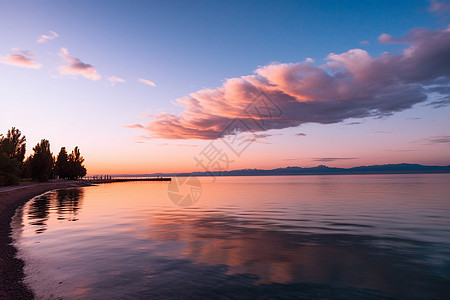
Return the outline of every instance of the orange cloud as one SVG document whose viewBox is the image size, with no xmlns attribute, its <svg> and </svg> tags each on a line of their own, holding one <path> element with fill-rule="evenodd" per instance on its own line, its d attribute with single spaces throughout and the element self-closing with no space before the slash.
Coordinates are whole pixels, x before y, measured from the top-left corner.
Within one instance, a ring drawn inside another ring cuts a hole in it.
<svg viewBox="0 0 450 300">
<path fill-rule="evenodd" d="M 68 50 L 65 48 L 61 48 L 59 56 L 63 58 L 68 65 L 64 65 L 57 68 L 61 74 L 72 75 L 81 75 L 88 79 L 95 81 L 101 79 L 101 75 L 98 74 L 94 66 L 84 63 L 78 58 L 72 57 L 68 55 Z"/>
</svg>

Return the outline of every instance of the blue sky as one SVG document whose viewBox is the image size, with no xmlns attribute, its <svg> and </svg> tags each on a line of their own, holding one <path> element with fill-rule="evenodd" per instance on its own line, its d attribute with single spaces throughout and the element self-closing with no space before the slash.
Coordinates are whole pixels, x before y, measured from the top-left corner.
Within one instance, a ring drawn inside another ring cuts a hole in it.
<svg viewBox="0 0 450 300">
<path fill-rule="evenodd" d="M 257 68 L 274 63 L 296 63 L 312 57 L 316 66 L 325 64 L 329 53 L 342 53 L 357 48 L 364 49 L 374 58 L 385 52 L 400 53 L 406 48 L 401 44 L 380 44 L 377 39 L 384 32 L 397 39 L 406 36 L 413 28 L 422 27 L 432 30 L 445 30 L 449 20 L 435 12 L 430 12 L 430 2 L 424 1 L 146 1 L 2 1 L 0 8 L 0 57 L 13 53 L 12 48 L 31 51 L 42 65 L 38 70 L 0 64 L 0 128 L 2 133 L 12 126 L 19 127 L 28 139 L 28 150 L 42 138 L 51 140 L 55 153 L 62 146 L 80 146 L 90 173 L 184 171 L 197 169 L 192 159 L 208 142 L 201 140 L 166 141 L 162 137 L 136 144 L 136 136 L 148 134 L 121 126 L 147 123 L 140 116 L 165 112 L 179 115 L 185 108 L 175 105 L 175 100 L 203 89 L 220 87 L 228 79 L 252 74 Z M 353 158 L 349 160 L 336 160 L 326 164 L 347 166 L 366 163 L 401 162 L 402 158 L 410 162 L 449 164 L 448 143 L 439 143 L 430 149 L 419 143 L 429 137 L 448 136 L 448 107 L 434 108 L 420 103 L 411 108 L 384 118 L 358 118 L 328 125 L 312 123 L 289 128 L 268 131 L 272 136 L 248 149 L 247 156 L 236 161 L 232 168 L 251 167 L 263 168 L 290 165 L 316 165 L 319 158 Z M 64 62 L 60 48 L 68 49 L 68 55 L 94 67 L 101 79 L 94 81 L 79 75 L 63 74 L 57 70 Z M 37 43 L 38 36 L 55 31 L 58 36 L 43 43 Z M 106 79 L 113 75 L 126 81 L 112 85 Z M 308 135 L 293 142 L 292 134 L 305 131 Z M 156 86 L 141 84 L 139 77 L 154 82 Z M 130 152 L 142 162 L 123 158 Z M 393 155 L 388 150 L 415 150 Z M 111 166 L 111 160 L 123 162 Z M 378 158 L 370 150 L 375 147 Z M 353 146 L 352 140 L 360 141 Z M 361 124 L 345 125 L 354 122 Z"/>
</svg>

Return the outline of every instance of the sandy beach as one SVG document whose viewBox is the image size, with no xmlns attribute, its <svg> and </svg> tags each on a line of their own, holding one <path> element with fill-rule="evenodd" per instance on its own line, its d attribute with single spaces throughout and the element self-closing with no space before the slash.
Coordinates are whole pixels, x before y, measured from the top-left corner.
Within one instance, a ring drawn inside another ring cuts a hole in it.
<svg viewBox="0 0 450 300">
<path fill-rule="evenodd" d="M 22 282 L 24 274 L 23 269 L 24 265 L 23 261 L 15 257 L 17 250 L 11 244 L 12 240 L 11 235 L 11 220 L 17 208 L 25 203 L 33 197 L 54 189 L 67 188 L 87 185 L 87 183 L 80 181 L 68 181 L 63 180 L 44 183 L 31 183 L 25 184 L 15 187 L 0 187 L 0 299 L 33 299 L 33 294 Z"/>
</svg>

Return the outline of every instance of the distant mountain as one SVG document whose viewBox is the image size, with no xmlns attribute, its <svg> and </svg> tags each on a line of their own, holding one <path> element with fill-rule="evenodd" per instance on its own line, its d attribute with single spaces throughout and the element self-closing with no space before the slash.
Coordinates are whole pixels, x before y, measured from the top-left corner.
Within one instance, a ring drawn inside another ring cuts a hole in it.
<svg viewBox="0 0 450 300">
<path fill-rule="evenodd" d="M 438 173 L 450 173 L 450 166 L 426 166 L 418 164 L 411 164 L 404 163 L 400 164 L 389 164 L 381 165 L 361 166 L 349 168 L 338 168 L 321 165 L 315 167 L 305 168 L 295 166 L 268 170 L 258 169 L 245 169 L 225 171 L 181 173 L 158 173 L 139 175 L 118 175 L 121 176 L 153 176 L 210 176 L 247 176 L 300 175 L 307 175 L 358 174 L 415 174 Z"/>
</svg>

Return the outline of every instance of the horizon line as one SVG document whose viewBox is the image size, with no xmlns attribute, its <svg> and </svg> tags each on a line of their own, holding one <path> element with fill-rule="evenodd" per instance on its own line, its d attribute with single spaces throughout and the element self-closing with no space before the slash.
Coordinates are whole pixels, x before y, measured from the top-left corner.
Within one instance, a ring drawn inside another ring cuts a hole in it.
<svg viewBox="0 0 450 300">
<path fill-rule="evenodd" d="M 290 168 L 312 169 L 320 167 L 325 167 L 329 169 L 335 169 L 343 171 L 347 170 L 350 171 L 355 168 L 366 167 L 398 166 L 405 165 L 412 166 L 416 166 L 428 168 L 450 167 L 450 164 L 442 165 L 425 165 L 417 163 L 387 163 L 385 164 L 363 165 L 358 165 L 350 167 L 335 167 L 322 164 L 310 167 L 305 167 L 293 165 L 283 167 L 279 167 L 271 169 L 249 168 L 232 169 L 228 170 L 214 171 L 198 171 L 176 172 L 163 172 L 141 173 L 91 173 L 93 174 L 88 173 L 85 177 L 94 176 L 105 176 L 103 175 L 128 177 L 135 176 L 140 176 L 175 175 L 175 176 L 181 174 L 185 175 L 198 176 L 209 176 L 207 175 L 197 175 L 205 173 L 214 174 L 227 173 L 241 171 L 272 171 L 285 169 Z M 413 171 L 412 171 L 412 173 L 418 173 Z"/>
</svg>

